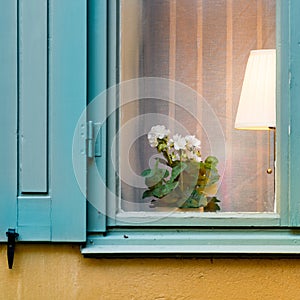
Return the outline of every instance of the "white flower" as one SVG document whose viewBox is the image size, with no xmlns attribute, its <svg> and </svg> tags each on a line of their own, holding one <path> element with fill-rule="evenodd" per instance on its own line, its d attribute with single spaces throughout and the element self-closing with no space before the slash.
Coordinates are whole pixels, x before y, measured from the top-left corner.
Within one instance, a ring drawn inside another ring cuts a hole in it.
<svg viewBox="0 0 300 300">
<path fill-rule="evenodd" d="M 170 134 L 170 130 L 166 129 L 167 128 L 163 125 L 155 125 L 157 126 L 153 126 L 150 131 L 149 134 L 152 135 L 156 136 L 157 138 L 162 139 L 166 137 Z"/>
<path fill-rule="evenodd" d="M 165 126 L 161 125 L 155 125 L 157 126 L 153 126 L 148 134 L 148 139 L 151 147 L 155 147 L 159 144 L 158 143 L 157 139 L 162 139 L 166 137 L 170 134 L 170 132 Z"/>
<path fill-rule="evenodd" d="M 181 150 L 185 149 L 186 145 L 186 142 L 185 138 L 184 138 L 180 135 L 177 134 L 173 136 L 174 146 L 175 150 Z"/>
<path fill-rule="evenodd" d="M 187 135 L 185 138 L 185 139 L 187 143 L 187 148 L 191 149 L 192 148 L 199 148 L 201 143 L 201 141 L 194 136 L 196 135 Z"/>
<path fill-rule="evenodd" d="M 149 133 L 148 136 L 148 140 L 151 147 L 155 148 L 158 144 L 157 137 L 154 135 Z"/>
</svg>

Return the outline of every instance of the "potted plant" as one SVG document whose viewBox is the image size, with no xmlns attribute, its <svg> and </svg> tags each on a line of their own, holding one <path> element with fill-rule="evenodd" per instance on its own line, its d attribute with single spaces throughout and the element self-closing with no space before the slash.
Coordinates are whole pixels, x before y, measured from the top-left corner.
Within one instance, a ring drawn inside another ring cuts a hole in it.
<svg viewBox="0 0 300 300">
<path fill-rule="evenodd" d="M 216 196 L 217 188 L 217 184 L 220 177 L 217 169 L 218 159 L 213 156 L 209 156 L 203 161 L 201 156 L 200 147 L 201 142 L 193 135 L 182 136 L 177 133 L 170 139 L 170 131 L 164 125 L 157 125 L 152 127 L 148 135 L 148 140 L 151 147 L 156 148 L 161 157 L 156 159 L 155 163 L 153 168 L 144 170 L 141 175 L 145 178 L 145 183 L 148 188 L 143 194 L 143 198 L 151 197 L 151 207 L 177 207 L 181 209 L 192 208 L 201 208 L 206 212 L 214 212 L 220 210 L 219 201 Z"/>
</svg>

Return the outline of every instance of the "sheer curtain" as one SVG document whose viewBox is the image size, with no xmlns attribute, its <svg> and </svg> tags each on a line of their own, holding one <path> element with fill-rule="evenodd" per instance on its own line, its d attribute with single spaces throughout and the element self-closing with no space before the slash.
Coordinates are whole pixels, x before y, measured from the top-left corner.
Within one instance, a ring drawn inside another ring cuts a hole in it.
<svg viewBox="0 0 300 300">
<path fill-rule="evenodd" d="M 234 129 L 234 123 L 247 61 L 251 49 L 276 48 L 275 33 L 275 0 L 122 0 L 121 5 L 121 19 L 120 24 L 121 46 L 120 57 L 121 81 L 142 77 L 163 77 L 182 82 L 196 91 L 208 102 L 217 116 L 223 130 L 226 142 L 226 159 L 220 162 L 220 167 L 224 169 L 224 175 L 218 191 L 218 197 L 221 201 L 221 212 L 274 212 L 274 172 L 270 176 L 266 172 L 270 158 L 268 151 L 268 131 L 239 131 Z M 124 134 L 120 136 L 120 171 L 122 200 L 119 206 L 124 210 L 132 211 L 149 210 L 148 200 L 142 200 L 143 187 L 130 180 L 127 166 L 121 162 L 128 160 L 131 168 L 137 177 L 146 169 L 156 153 L 148 144 L 146 136 L 138 133 L 149 131 L 151 127 L 163 121 L 162 115 L 167 116 L 169 129 L 174 133 L 182 129 L 178 122 L 188 132 L 197 136 L 202 141 L 202 157 L 213 154 L 210 145 L 215 136 L 207 136 L 205 127 L 209 126 L 209 116 L 204 113 L 202 101 L 198 102 L 193 109 L 201 123 L 177 105 L 156 99 L 139 99 L 121 107 L 120 120 L 120 127 L 126 127 L 134 118 L 152 113 L 159 116 L 152 119 L 153 124 L 145 123 L 142 118 Z M 122 146 L 130 141 L 129 151 L 122 151 Z M 170 84 L 169 94 L 172 99 L 175 92 Z M 120 100 L 122 105 L 122 91 Z"/>
</svg>

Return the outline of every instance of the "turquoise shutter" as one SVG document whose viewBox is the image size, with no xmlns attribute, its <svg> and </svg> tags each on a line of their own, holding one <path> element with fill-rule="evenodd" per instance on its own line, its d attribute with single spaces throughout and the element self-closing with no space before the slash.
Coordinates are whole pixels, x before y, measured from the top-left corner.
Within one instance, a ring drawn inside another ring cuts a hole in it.
<svg viewBox="0 0 300 300">
<path fill-rule="evenodd" d="M 0 186 L 0 237 L 1 241 L 6 240 L 5 232 L 9 227 L 16 228 L 17 207 L 16 204 L 17 170 L 17 138 L 16 134 L 17 130 L 17 57 L 17 2 L 12 0 L 10 1 L 0 0 L 0 65 L 1 63 L 0 76 L 1 105 L 0 114 Z"/>
<path fill-rule="evenodd" d="M 19 240 L 26 241 L 85 241 L 86 231 L 86 200 L 77 183 L 72 164 L 72 145 L 75 127 L 80 116 L 86 107 L 86 0 L 9 0 L 0 0 L 0 58 L 1 64 L 0 75 L 1 101 L 2 107 L 0 111 L 1 131 L 0 212 L 0 241 L 6 240 L 5 232 L 10 228 L 15 228 L 19 235 Z M 85 154 L 83 150 L 76 159 L 82 163 L 82 177 L 86 175 Z M 84 147 L 85 140 L 78 141 Z"/>
</svg>

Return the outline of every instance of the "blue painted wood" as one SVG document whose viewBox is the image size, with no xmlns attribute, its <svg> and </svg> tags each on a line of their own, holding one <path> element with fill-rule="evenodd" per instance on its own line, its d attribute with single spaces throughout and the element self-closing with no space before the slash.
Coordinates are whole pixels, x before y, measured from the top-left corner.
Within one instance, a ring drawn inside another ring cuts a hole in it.
<svg viewBox="0 0 300 300">
<path fill-rule="evenodd" d="M 90 103 L 95 99 L 92 109 L 88 109 L 88 120 L 95 122 L 95 134 L 100 131 L 101 135 L 97 137 L 95 135 L 96 141 L 95 158 L 88 161 L 88 232 L 102 232 L 106 230 L 106 186 L 98 183 L 99 174 L 102 181 L 106 183 L 106 124 L 101 124 L 106 118 L 106 96 L 96 98 L 97 96 L 106 90 L 107 86 L 107 0 L 90 0 L 88 3 L 88 103 Z M 96 124 L 100 121 L 100 124 Z"/>
<path fill-rule="evenodd" d="M 6 241 L 7 239 L 5 232 L 9 228 L 16 228 L 17 216 L 16 196 L 17 188 L 17 0 L 12 0 L 8 1 L 4 0 L 0 0 L 0 67 L 0 88 L 1 94 L 0 125 L 0 176 L 0 241 Z"/>
<path fill-rule="evenodd" d="M 290 103 L 289 74 L 290 68 L 289 31 L 290 33 L 289 25 L 290 21 L 289 14 L 289 1 L 282 0 L 277 2 L 277 28 L 276 26 L 277 33 L 277 84 L 277 113 L 276 136 L 277 143 L 276 147 L 277 151 L 276 160 L 276 188 L 277 210 L 280 214 L 281 219 L 280 224 L 283 226 L 288 226 L 290 219 L 289 211 L 290 207 L 289 192 L 289 136 L 290 112 L 290 108 L 289 101 Z"/>
<path fill-rule="evenodd" d="M 290 0 L 290 73 L 290 226 L 300 226 L 300 186 L 299 182 L 300 174 L 300 157 L 299 153 L 300 145 L 300 120 L 299 116 L 300 112 L 300 48 L 300 30 L 299 32 L 300 21 L 299 17 L 300 13 L 300 1 L 294 0 Z"/>
<path fill-rule="evenodd" d="M 18 240 L 23 241 L 29 240 L 31 241 L 35 240 L 42 241 L 51 241 L 51 200 L 50 196 L 39 197 L 23 196 L 19 196 L 18 199 L 18 231 L 20 235 Z"/>
<path fill-rule="evenodd" d="M 156 230 L 146 231 L 132 231 L 128 230 L 121 232 L 113 232 L 101 237 L 90 236 L 85 247 L 81 249 L 82 254 L 87 255 L 112 255 L 116 254 L 123 255 L 129 254 L 133 255 L 144 254 L 158 254 L 209 254 L 216 253 L 223 254 L 227 253 L 236 254 L 246 253 L 257 254 L 300 254 L 300 237 L 298 233 L 291 230 L 265 229 L 261 230 L 249 229 L 233 229 L 229 231 L 220 229 L 207 229 L 173 230 L 169 229 L 162 233 Z"/>
<path fill-rule="evenodd" d="M 50 119 L 49 130 L 50 134 L 49 139 L 50 168 L 51 172 L 50 178 L 52 203 L 51 220 L 51 241 L 85 241 L 86 235 L 86 201 L 85 197 L 81 192 L 78 185 L 73 171 L 72 160 L 72 141 L 76 125 L 79 118 L 86 106 L 86 59 L 87 55 L 86 48 L 86 24 L 87 20 L 86 1 L 82 0 L 72 1 L 74 0 L 51 0 L 49 3 L 49 121 Z M 82 173 L 83 179 L 87 171 L 83 164 Z M 85 159 L 84 152 L 81 159 Z"/>
<path fill-rule="evenodd" d="M 119 10 L 120 2 L 117 0 L 112 0 L 108 2 L 108 27 L 109 31 L 108 38 L 108 59 L 107 74 L 108 86 L 109 88 L 117 85 L 119 81 L 119 47 L 120 41 L 119 28 Z M 115 174 L 115 166 L 119 166 L 119 156 L 117 152 L 112 159 L 107 159 L 107 170 L 106 174 L 107 178 L 107 185 L 110 192 L 107 196 L 107 210 L 109 217 L 107 221 L 108 226 L 115 226 L 116 222 L 114 217 L 112 217 L 117 210 L 118 204 L 115 195 L 118 195 L 119 191 L 118 190 L 119 184 Z M 118 129 L 118 114 L 116 113 L 111 115 L 107 121 L 107 148 L 111 149 L 113 145 L 117 150 L 118 148 L 117 142 L 114 138 Z M 113 112 L 113 111 L 117 112 L 116 108 L 118 104 L 118 98 L 114 91 L 108 89 L 107 98 L 107 111 Z"/>
<path fill-rule="evenodd" d="M 47 193 L 47 0 L 19 0 L 19 96 L 20 144 L 20 192 L 33 193 Z"/>
<path fill-rule="evenodd" d="M 174 210 L 175 211 L 162 212 L 138 212 L 140 213 L 132 212 L 118 212 L 117 216 L 116 225 L 130 228 L 138 226 L 136 225 L 142 226 L 145 228 L 158 227 L 165 228 L 171 226 L 179 228 L 201 227 L 205 226 L 220 227 L 227 227 L 231 228 L 244 226 L 243 227 L 255 226 L 256 228 L 263 227 L 278 227 L 280 224 L 280 215 L 273 213 L 265 213 L 261 214 L 257 213 L 229 213 L 225 212 L 221 213 L 213 213 L 185 212 L 181 212 Z"/>
</svg>

